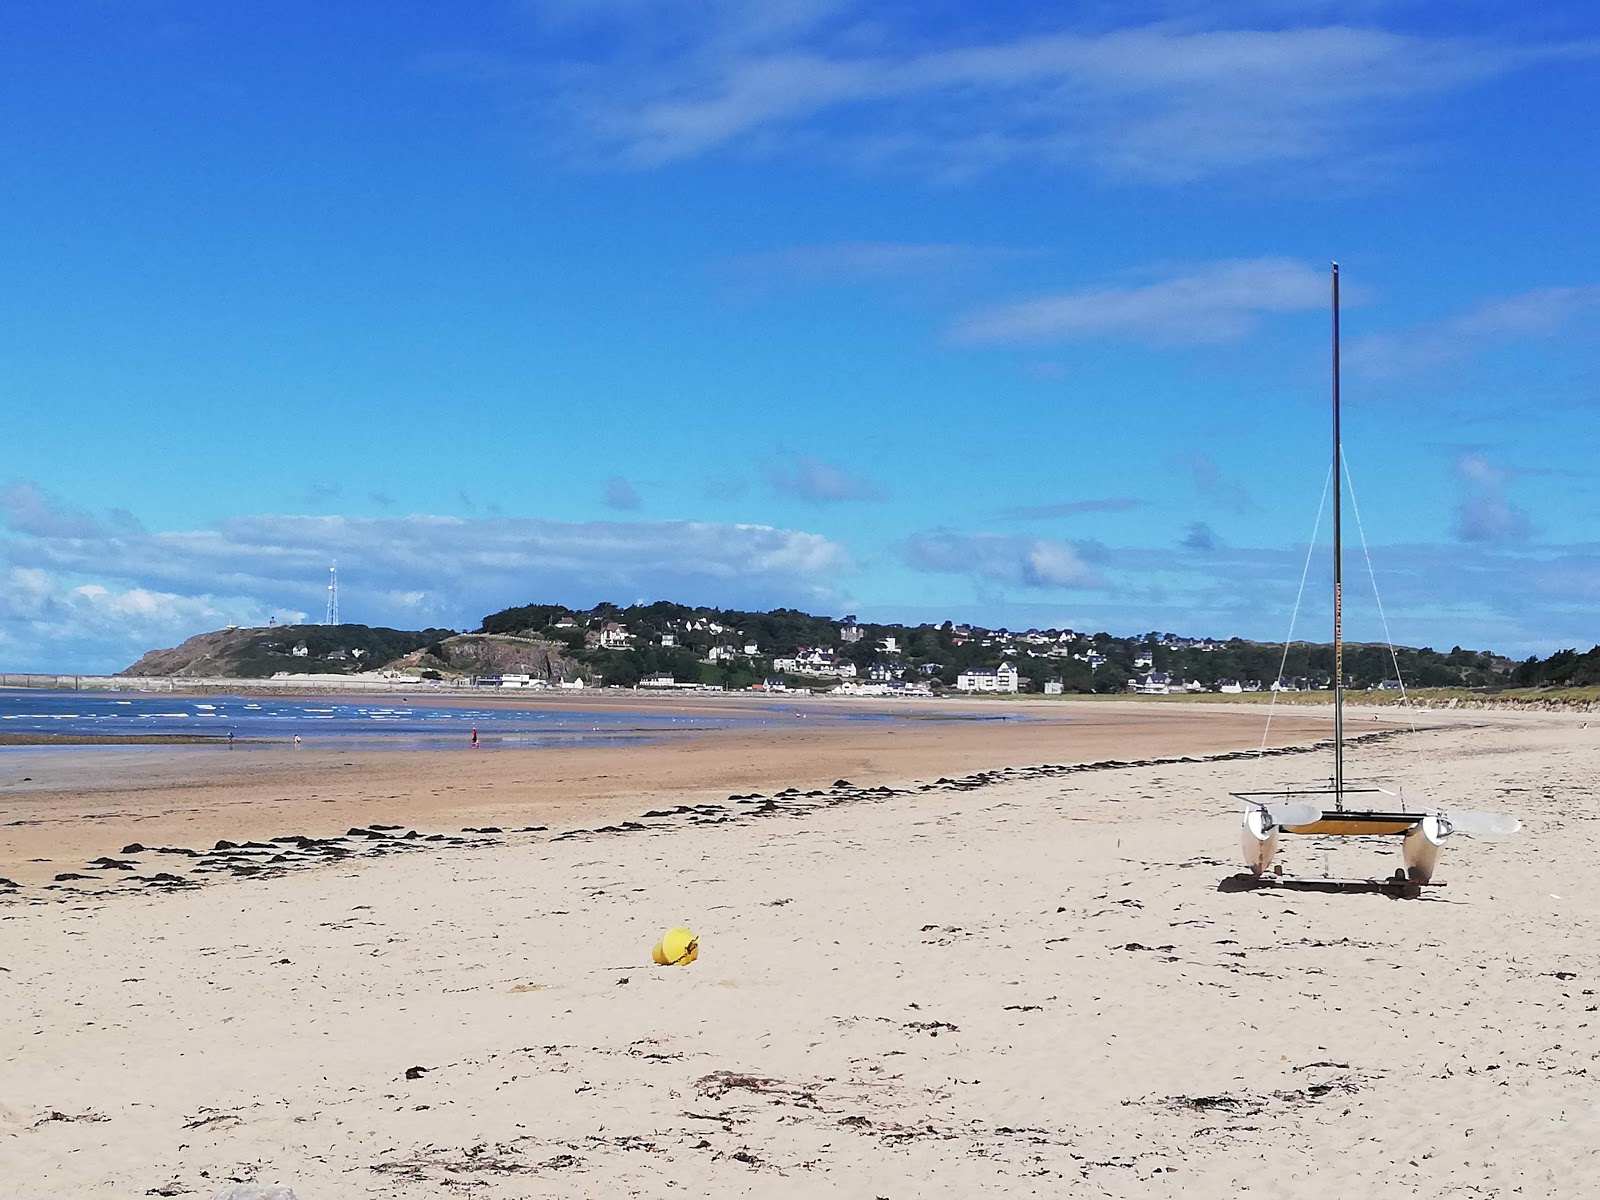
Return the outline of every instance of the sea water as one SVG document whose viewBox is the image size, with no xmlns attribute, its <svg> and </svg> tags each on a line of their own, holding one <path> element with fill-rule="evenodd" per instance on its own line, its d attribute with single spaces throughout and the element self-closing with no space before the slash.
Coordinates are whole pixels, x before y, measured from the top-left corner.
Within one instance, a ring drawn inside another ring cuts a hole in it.
<svg viewBox="0 0 1600 1200">
<path fill-rule="evenodd" d="M 232 695 L 197 698 L 170 694 L 21 690 L 0 692 L 0 735 L 55 735 L 64 739 L 137 737 L 227 739 L 230 732 L 241 745 L 301 743 L 370 749 L 447 749 L 467 745 L 475 728 L 482 744 L 516 748 L 620 744 L 658 740 L 678 732 L 791 725 L 798 719 L 894 720 L 878 713 L 835 713 L 823 719 L 780 705 L 728 713 L 681 713 L 645 705 L 636 710 L 590 707 L 476 705 L 466 696 L 449 703 L 428 703 L 428 698 L 392 695 L 354 699 Z"/>
</svg>

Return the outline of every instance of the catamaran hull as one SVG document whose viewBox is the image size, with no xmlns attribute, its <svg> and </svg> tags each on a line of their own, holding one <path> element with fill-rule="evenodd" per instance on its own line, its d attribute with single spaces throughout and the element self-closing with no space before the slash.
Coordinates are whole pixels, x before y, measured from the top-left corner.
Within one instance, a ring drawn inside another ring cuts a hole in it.
<svg viewBox="0 0 1600 1200">
<path fill-rule="evenodd" d="M 1406 832 L 1403 840 L 1402 853 L 1408 879 L 1414 883 L 1424 884 L 1430 881 L 1436 869 L 1446 830 L 1438 817 L 1426 816 Z"/>
<path fill-rule="evenodd" d="M 1260 876 L 1269 869 L 1279 846 L 1278 828 L 1270 824 L 1268 816 L 1257 808 L 1244 812 L 1242 823 L 1241 836 L 1242 853 L 1245 865 L 1254 875 Z"/>
</svg>

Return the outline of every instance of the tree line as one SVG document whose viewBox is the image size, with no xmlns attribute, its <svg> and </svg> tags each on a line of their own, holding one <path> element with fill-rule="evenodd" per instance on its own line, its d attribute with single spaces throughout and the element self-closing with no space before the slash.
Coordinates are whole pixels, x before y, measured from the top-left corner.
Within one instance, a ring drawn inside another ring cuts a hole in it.
<svg viewBox="0 0 1600 1200">
<path fill-rule="evenodd" d="M 1145 670 L 1163 671 L 1175 682 L 1192 680 L 1210 691 L 1228 680 L 1270 688 L 1281 676 L 1293 687 L 1330 687 L 1335 665 L 1332 644 L 1297 642 L 1288 646 L 1236 638 L 1211 643 L 1207 650 L 1159 631 L 1123 637 L 1103 632 L 1079 636 L 1068 645 L 1076 657 L 1032 655 L 1007 632 L 944 623 L 915 625 L 844 621 L 785 608 L 763 612 L 697 607 L 661 601 L 645 605 L 600 604 L 584 611 L 545 603 L 507 608 L 484 617 L 480 632 L 539 637 L 557 642 L 609 682 L 628 687 L 653 674 L 671 674 L 675 680 L 739 688 L 772 675 L 773 661 L 803 647 L 822 647 L 855 664 L 862 679 L 874 664 L 888 664 L 900 678 L 953 686 L 961 672 L 1013 662 L 1029 690 L 1042 691 L 1046 681 L 1059 677 L 1066 692 L 1117 693 Z M 1536 659 L 1520 665 L 1492 653 L 1454 647 L 1449 651 L 1359 643 L 1344 646 L 1343 670 L 1347 687 L 1370 688 L 1399 678 L 1408 687 L 1502 687 L 1521 682 L 1555 682 L 1586 670 L 1600 682 L 1600 649 L 1580 657 L 1567 650 L 1541 665 Z M 614 620 L 636 639 L 626 650 L 600 650 L 586 644 L 586 632 Z M 704 660 L 714 645 L 732 645 L 739 650 L 753 642 L 757 653 L 713 664 Z M 724 626 L 724 632 L 690 628 L 694 624 Z M 859 639 L 845 640 L 844 630 L 853 625 Z M 895 653 L 881 648 L 887 638 L 895 639 Z M 673 635 L 673 647 L 659 644 L 663 634 Z M 1148 655 L 1149 666 L 1135 665 Z"/>
</svg>

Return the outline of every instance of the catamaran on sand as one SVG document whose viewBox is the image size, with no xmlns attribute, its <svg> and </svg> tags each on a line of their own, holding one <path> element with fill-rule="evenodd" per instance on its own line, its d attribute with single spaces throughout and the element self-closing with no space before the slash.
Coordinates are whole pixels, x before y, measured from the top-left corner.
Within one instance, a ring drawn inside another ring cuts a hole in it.
<svg viewBox="0 0 1600 1200">
<path fill-rule="evenodd" d="M 1384 883 L 1410 888 L 1431 885 L 1443 844 L 1456 833 L 1484 837 L 1516 833 L 1521 821 L 1506 814 L 1437 808 L 1407 803 L 1401 793 L 1374 786 L 1351 787 L 1346 782 L 1344 765 L 1344 693 L 1342 615 L 1342 487 L 1343 463 L 1340 422 L 1339 267 L 1334 262 L 1331 273 L 1332 300 L 1333 530 L 1334 763 L 1332 779 L 1327 787 L 1283 788 L 1271 791 L 1232 793 L 1243 802 L 1241 839 L 1245 865 L 1255 878 L 1270 883 L 1280 835 L 1399 836 L 1404 866 Z"/>
</svg>

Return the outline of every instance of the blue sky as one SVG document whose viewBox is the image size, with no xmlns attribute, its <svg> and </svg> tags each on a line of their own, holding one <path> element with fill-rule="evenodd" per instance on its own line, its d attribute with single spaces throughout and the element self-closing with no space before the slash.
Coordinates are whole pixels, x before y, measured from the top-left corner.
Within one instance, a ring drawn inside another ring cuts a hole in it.
<svg viewBox="0 0 1600 1200">
<path fill-rule="evenodd" d="M 787 0 L 510 0 L 464 5 L 23 0 L 0 8 L 0 388 L 7 436 L 0 471 L 0 668 L 94 671 L 220 624 L 321 618 L 328 561 L 338 558 L 346 621 L 466 627 L 508 603 L 659 599 L 920 620 L 1280 638 L 1286 630 L 1327 467 L 1327 261 L 1343 264 L 1347 454 L 1384 606 L 1397 641 L 1528 654 L 1596 643 L 1600 285 L 1593 114 L 1600 111 L 1600 15 L 1590 3 L 1088 3 L 1071 6 Z M 1351 534 L 1350 635 L 1382 636 L 1358 538 Z M 1322 556 L 1301 633 L 1324 636 Z"/>
</svg>

